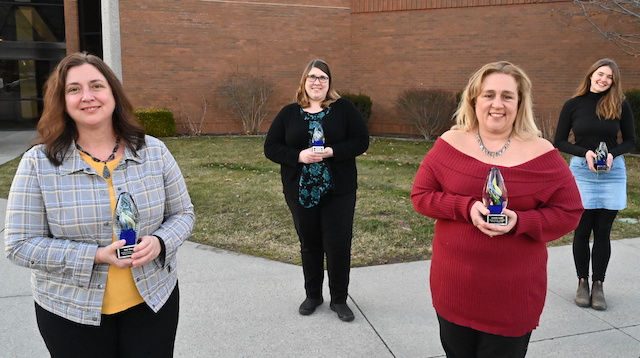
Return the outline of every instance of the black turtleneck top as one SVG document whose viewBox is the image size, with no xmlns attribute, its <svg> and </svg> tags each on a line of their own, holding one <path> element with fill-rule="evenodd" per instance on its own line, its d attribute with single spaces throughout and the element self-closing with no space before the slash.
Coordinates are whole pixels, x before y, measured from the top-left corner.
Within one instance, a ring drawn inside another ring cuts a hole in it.
<svg viewBox="0 0 640 358">
<path fill-rule="evenodd" d="M 605 142 L 610 153 L 615 157 L 631 151 L 635 145 L 635 133 L 633 116 L 631 106 L 625 99 L 622 103 L 622 113 L 621 118 L 609 120 L 602 119 L 595 114 L 598 101 L 607 92 L 601 93 L 590 92 L 584 95 L 570 99 L 564 105 L 560 114 L 555 136 L 554 144 L 560 151 L 584 158 L 588 150 L 595 151 L 601 141 Z M 575 144 L 568 141 L 571 129 L 574 133 Z M 622 142 L 618 143 L 618 132 L 622 133 Z"/>
</svg>

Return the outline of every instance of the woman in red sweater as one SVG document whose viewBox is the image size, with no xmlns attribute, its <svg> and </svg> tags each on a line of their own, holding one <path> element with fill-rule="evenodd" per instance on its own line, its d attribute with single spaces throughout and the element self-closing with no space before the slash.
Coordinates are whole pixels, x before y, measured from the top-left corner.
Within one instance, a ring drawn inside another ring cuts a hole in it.
<svg viewBox="0 0 640 358">
<path fill-rule="evenodd" d="M 455 116 L 456 125 L 442 135 L 425 157 L 416 176 L 411 196 L 415 211 L 436 219 L 430 282 L 433 303 L 439 319 L 441 341 L 448 357 L 524 357 L 532 330 L 537 327 L 544 304 L 547 285 L 547 244 L 576 228 L 583 210 L 578 189 L 564 160 L 550 142 L 542 138 L 534 120 L 531 95 L 531 82 L 522 70 L 509 62 L 502 61 L 486 64 L 470 78 Z M 482 203 L 482 192 L 488 173 L 495 166 L 501 171 L 508 194 L 508 203 L 503 212 L 507 217 L 506 225 L 489 224 L 485 219 L 490 210 Z"/>
</svg>

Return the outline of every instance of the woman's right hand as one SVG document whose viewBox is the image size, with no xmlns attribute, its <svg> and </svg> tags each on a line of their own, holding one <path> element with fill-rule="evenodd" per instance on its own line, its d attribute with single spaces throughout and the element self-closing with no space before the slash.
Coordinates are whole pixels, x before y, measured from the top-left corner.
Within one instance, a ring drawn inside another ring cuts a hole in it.
<svg viewBox="0 0 640 358">
<path fill-rule="evenodd" d="M 597 172 L 596 167 L 595 169 L 594 163 L 597 157 L 597 156 L 594 151 L 590 150 L 588 150 L 585 155 L 585 158 L 589 167 L 589 169 L 595 172 Z"/>
<path fill-rule="evenodd" d="M 120 268 L 127 268 L 132 267 L 133 260 L 130 258 L 119 259 L 116 253 L 117 249 L 118 249 L 126 244 L 126 240 L 118 240 L 109 245 L 105 247 L 99 247 L 96 252 L 94 263 L 99 264 L 105 263 L 116 266 Z"/>
<path fill-rule="evenodd" d="M 516 225 L 518 218 L 517 214 L 514 211 L 504 208 L 503 213 L 508 216 L 508 225 L 497 225 L 486 222 L 485 218 L 490 212 L 481 201 L 476 201 L 471 208 L 470 216 L 473 224 L 480 231 L 488 236 L 493 237 L 509 233 Z"/>
<path fill-rule="evenodd" d="M 319 153 L 315 153 L 313 152 L 313 148 L 309 148 L 302 150 L 299 154 L 298 162 L 306 164 L 314 163 L 323 161 L 323 156 Z"/>
</svg>

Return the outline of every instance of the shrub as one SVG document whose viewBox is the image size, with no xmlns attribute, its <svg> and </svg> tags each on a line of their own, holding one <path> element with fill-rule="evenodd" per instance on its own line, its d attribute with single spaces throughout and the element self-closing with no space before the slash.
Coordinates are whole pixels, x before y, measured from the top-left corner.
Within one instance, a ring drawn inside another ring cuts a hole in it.
<svg viewBox="0 0 640 358">
<path fill-rule="evenodd" d="M 174 100 L 179 106 L 178 112 L 178 116 L 181 120 L 181 124 L 186 134 L 192 136 L 198 136 L 202 135 L 202 129 L 204 122 L 206 118 L 207 110 L 211 105 L 204 95 L 200 95 L 202 96 L 202 101 L 201 110 L 199 118 L 197 122 L 191 118 L 190 113 L 183 111 L 182 102 L 179 98 L 174 98 Z"/>
<path fill-rule="evenodd" d="M 464 91 L 458 91 L 460 92 L 456 92 L 455 97 L 456 95 L 456 104 L 459 105 L 462 99 L 462 96 Z"/>
<path fill-rule="evenodd" d="M 425 139 L 435 139 L 450 127 L 452 123 L 452 116 L 455 111 L 457 105 L 455 93 L 440 89 L 410 89 L 402 92 L 398 97 L 395 103 L 397 112 L 401 118 L 405 119 L 414 124 Z"/>
<path fill-rule="evenodd" d="M 553 144 L 555 137 L 555 133 L 557 125 L 557 119 L 550 114 L 546 116 L 542 114 L 538 115 L 535 121 L 536 124 L 541 133 L 542 137 L 548 140 Z M 571 132 L 569 137 L 573 138 L 573 132 Z M 572 141 L 574 139 L 569 139 Z"/>
<path fill-rule="evenodd" d="M 135 110 L 135 114 L 143 126 L 147 134 L 156 137 L 171 137 L 176 136 L 176 124 L 173 113 L 169 109 L 163 108 L 140 108 Z"/>
<path fill-rule="evenodd" d="M 226 96 L 227 104 L 233 113 L 239 116 L 246 134 L 257 134 L 262 123 L 267 114 L 268 114 L 266 104 L 274 90 L 274 83 L 261 75 L 248 72 L 238 72 L 234 71 L 226 76 L 219 87 L 219 90 Z"/>
<path fill-rule="evenodd" d="M 372 107 L 372 101 L 368 95 L 361 94 L 343 93 L 339 93 L 341 97 L 348 99 L 358 108 L 361 113 L 366 124 L 368 124 L 369 119 L 371 115 Z"/>
<path fill-rule="evenodd" d="M 636 150 L 640 151 L 640 90 L 636 89 L 632 89 L 624 93 L 627 100 L 630 104 L 632 109 L 634 120 L 636 139 Z"/>
</svg>

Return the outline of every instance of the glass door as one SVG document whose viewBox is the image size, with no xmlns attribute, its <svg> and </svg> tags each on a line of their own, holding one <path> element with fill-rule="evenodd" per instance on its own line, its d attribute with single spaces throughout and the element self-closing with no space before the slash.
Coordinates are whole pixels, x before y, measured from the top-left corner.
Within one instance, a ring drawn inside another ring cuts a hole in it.
<svg viewBox="0 0 640 358">
<path fill-rule="evenodd" d="M 53 68 L 66 54 L 66 45 L 64 37 L 64 8 L 62 0 L 34 0 L 30 1 L 18 0 L 7 1 L 0 0 L 0 129 L 12 129 L 33 128 L 41 115 L 42 107 L 42 89 L 48 75 Z"/>
</svg>

